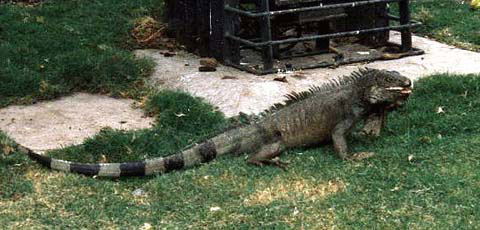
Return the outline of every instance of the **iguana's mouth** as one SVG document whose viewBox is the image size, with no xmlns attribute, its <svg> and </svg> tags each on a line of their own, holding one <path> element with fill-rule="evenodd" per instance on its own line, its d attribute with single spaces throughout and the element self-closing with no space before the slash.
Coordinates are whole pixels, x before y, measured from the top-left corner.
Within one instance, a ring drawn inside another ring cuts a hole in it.
<svg viewBox="0 0 480 230">
<path fill-rule="evenodd" d="M 412 90 L 411 87 L 389 87 L 385 89 L 388 91 L 393 91 L 398 92 L 402 94 L 411 94 Z"/>
</svg>

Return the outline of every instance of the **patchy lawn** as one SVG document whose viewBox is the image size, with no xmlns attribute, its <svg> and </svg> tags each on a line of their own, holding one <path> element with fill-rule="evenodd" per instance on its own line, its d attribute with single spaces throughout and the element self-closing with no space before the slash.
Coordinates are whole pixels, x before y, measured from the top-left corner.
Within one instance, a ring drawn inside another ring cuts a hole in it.
<svg viewBox="0 0 480 230">
<path fill-rule="evenodd" d="M 418 81 L 408 105 L 390 115 L 388 126 L 382 136 L 376 140 L 350 138 L 351 151 L 375 151 L 375 157 L 359 162 L 345 162 L 336 157 L 330 145 L 315 148 L 291 150 L 281 158 L 291 163 L 287 172 L 273 167 L 256 167 L 245 164 L 244 157 L 224 157 L 199 167 L 154 177 L 108 180 L 50 171 L 37 165 L 15 150 L 13 143 L 4 136 L 0 136 L 0 225 L 22 229 L 45 228 L 110 228 L 195 229 L 409 229 L 476 229 L 480 224 L 480 154 L 480 98 L 480 76 L 453 76 L 442 74 Z M 150 130 L 131 132 L 107 130 L 81 145 L 51 152 L 55 157 L 96 160 L 103 153 L 108 159 L 123 160 L 133 159 L 131 151 L 138 157 L 165 155 L 221 129 L 229 123 L 217 112 L 199 100 L 180 93 L 164 92 L 161 96 L 152 99 L 148 106 L 150 112 L 160 118 L 158 126 Z M 190 124 L 195 124 L 198 128 L 194 133 Z M 208 124 L 219 124 L 208 130 Z M 180 111 L 186 116 L 178 116 Z"/>
</svg>

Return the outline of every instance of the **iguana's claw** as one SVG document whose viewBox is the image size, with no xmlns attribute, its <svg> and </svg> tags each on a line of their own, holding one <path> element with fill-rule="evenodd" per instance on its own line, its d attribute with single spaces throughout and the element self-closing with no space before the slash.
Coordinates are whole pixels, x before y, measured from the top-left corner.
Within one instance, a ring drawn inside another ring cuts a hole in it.
<svg viewBox="0 0 480 230">
<path fill-rule="evenodd" d="M 283 170 L 287 171 L 287 166 L 288 164 L 289 163 L 278 160 L 265 159 L 261 160 L 249 160 L 248 163 L 258 166 L 262 166 L 269 165 L 278 167 L 282 169 Z"/>
<path fill-rule="evenodd" d="M 271 161 L 271 165 L 277 166 L 278 167 L 285 171 L 287 171 L 287 169 L 288 163 L 286 162 L 281 161 L 277 159 L 278 160 L 269 160 Z"/>
<path fill-rule="evenodd" d="M 352 155 L 347 158 L 349 160 L 356 161 L 360 161 L 374 156 L 376 154 L 373 152 L 358 152 L 360 153 L 356 153 Z"/>
</svg>

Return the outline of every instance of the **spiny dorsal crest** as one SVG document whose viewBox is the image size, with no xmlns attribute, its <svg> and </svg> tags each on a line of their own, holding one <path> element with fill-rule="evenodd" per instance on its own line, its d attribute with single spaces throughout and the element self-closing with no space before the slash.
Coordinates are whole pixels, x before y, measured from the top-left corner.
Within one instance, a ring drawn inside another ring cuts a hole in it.
<svg viewBox="0 0 480 230">
<path fill-rule="evenodd" d="M 378 70 L 366 68 L 364 69 L 360 69 L 351 73 L 350 75 L 341 77 L 340 79 L 332 79 L 327 82 L 321 86 L 314 86 L 310 87 L 307 91 L 297 92 L 292 92 L 284 96 L 288 99 L 281 103 L 277 103 L 272 106 L 268 109 L 263 112 L 262 115 L 266 115 L 267 114 L 272 113 L 292 104 L 293 104 L 311 97 L 311 96 L 316 94 L 349 86 L 353 85 L 360 79 L 368 76 Z"/>
</svg>

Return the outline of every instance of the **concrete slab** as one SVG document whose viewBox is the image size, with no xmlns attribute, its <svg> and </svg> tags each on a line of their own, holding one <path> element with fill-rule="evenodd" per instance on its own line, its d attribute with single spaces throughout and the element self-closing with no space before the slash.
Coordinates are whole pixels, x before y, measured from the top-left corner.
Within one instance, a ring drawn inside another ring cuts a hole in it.
<svg viewBox="0 0 480 230">
<path fill-rule="evenodd" d="M 6 108 L 0 109 L 0 129 L 18 142 L 36 151 L 40 152 L 65 146 L 82 143 L 84 139 L 98 133 L 101 128 L 105 127 L 109 127 L 117 129 L 135 129 L 150 128 L 154 121 L 153 118 L 145 117 L 141 109 L 134 109 L 132 106 L 133 100 L 121 99 L 116 99 L 105 96 L 82 93 L 78 93 L 71 96 L 65 97 L 58 100 L 38 103 L 38 104 L 27 106 L 10 106 Z"/>
<path fill-rule="evenodd" d="M 220 66 L 216 72 L 198 72 L 199 62 L 197 56 L 182 52 L 172 57 L 166 57 L 157 50 L 137 50 L 136 55 L 151 58 L 158 64 L 151 80 L 151 84 L 159 88 L 178 89 L 183 90 L 204 98 L 210 103 L 217 106 L 228 116 L 235 116 L 238 112 L 257 113 L 262 111 L 271 105 L 284 100 L 283 95 L 293 91 L 302 91 L 307 89 L 312 85 L 319 85 L 333 78 L 347 75 L 361 67 L 366 67 L 395 70 L 414 80 L 436 73 L 443 73 L 447 72 L 463 74 L 474 73 L 480 73 L 480 53 L 463 50 L 420 37 L 413 36 L 413 46 L 425 50 L 425 55 L 411 57 L 395 60 L 341 66 L 335 69 L 318 69 L 298 71 L 292 73 L 258 76 L 246 73 L 230 67 Z M 392 32 L 391 41 L 399 43 L 400 38 L 399 33 Z M 273 81 L 278 77 L 286 77 L 288 82 Z"/>
</svg>

